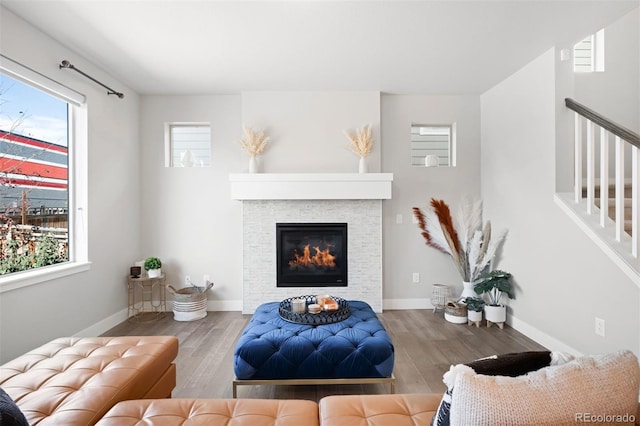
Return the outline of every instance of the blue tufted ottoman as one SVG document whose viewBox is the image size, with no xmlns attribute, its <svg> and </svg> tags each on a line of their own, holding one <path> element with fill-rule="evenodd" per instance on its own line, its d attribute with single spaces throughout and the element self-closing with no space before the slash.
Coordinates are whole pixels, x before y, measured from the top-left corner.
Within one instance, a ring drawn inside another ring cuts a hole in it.
<svg viewBox="0 0 640 426">
<path fill-rule="evenodd" d="M 292 323 L 281 318 L 278 313 L 279 302 L 266 303 L 259 306 L 241 335 L 234 351 L 234 370 L 236 378 L 233 383 L 233 398 L 237 396 L 237 385 L 281 385 L 391 383 L 391 393 L 394 393 L 394 348 L 390 338 L 379 319 L 367 303 L 360 301 L 348 301 L 351 313 L 350 317 L 343 321 L 325 325 L 308 325 Z"/>
</svg>

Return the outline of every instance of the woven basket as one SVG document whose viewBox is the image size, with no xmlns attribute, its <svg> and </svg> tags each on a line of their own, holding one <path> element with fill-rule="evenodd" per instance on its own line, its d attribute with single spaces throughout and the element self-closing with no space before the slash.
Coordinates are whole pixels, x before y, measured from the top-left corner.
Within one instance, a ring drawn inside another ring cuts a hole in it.
<svg viewBox="0 0 640 426">
<path fill-rule="evenodd" d="M 467 324 L 467 306 L 463 303 L 456 302 L 452 301 L 448 301 L 444 309 L 444 313 L 445 319 L 449 322 L 457 324 Z"/>
<path fill-rule="evenodd" d="M 207 305 L 208 301 L 207 296 L 207 291 L 214 285 L 211 283 L 206 287 L 197 287 L 195 286 L 182 288 L 177 290 L 169 284 L 168 288 L 172 292 L 174 299 L 173 305 L 174 319 L 177 321 L 191 321 L 204 318 L 207 314 Z"/>
</svg>

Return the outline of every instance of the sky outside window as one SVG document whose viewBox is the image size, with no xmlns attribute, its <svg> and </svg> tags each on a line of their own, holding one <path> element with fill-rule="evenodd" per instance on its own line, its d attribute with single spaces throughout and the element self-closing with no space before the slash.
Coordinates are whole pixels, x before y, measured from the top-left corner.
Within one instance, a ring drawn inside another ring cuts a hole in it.
<svg viewBox="0 0 640 426">
<path fill-rule="evenodd" d="M 67 103 L 10 77 L 0 73 L 0 129 L 37 139 L 60 145 L 67 146 Z"/>
</svg>

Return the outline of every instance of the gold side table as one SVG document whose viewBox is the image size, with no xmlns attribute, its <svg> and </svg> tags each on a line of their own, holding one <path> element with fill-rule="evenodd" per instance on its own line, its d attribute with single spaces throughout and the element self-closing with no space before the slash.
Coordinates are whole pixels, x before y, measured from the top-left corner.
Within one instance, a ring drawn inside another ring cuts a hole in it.
<svg viewBox="0 0 640 426">
<path fill-rule="evenodd" d="M 163 274 L 159 277 L 150 278 L 146 274 L 136 278 L 129 276 L 127 281 L 128 289 L 128 321 L 145 322 L 155 321 L 165 316 L 166 308 L 166 296 L 165 275 Z"/>
</svg>

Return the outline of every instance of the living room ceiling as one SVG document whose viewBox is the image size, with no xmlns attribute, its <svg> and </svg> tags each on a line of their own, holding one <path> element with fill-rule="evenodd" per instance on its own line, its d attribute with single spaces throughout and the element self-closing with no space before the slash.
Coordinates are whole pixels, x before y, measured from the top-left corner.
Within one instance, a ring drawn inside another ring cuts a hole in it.
<svg viewBox="0 0 640 426">
<path fill-rule="evenodd" d="M 585 36 L 612 22 L 639 5 L 640 1 L 523 1 L 435 1 L 425 0 L 403 1 L 221 1 L 35 0 L 0 0 L 0 4 L 94 63 L 138 93 L 145 94 L 220 94 L 259 90 L 381 91 L 391 93 L 426 94 L 478 94 L 485 91 L 554 45 L 567 49 Z M 74 58 L 59 58 L 69 60 L 81 69 L 83 64 Z"/>
</svg>

